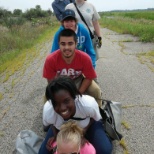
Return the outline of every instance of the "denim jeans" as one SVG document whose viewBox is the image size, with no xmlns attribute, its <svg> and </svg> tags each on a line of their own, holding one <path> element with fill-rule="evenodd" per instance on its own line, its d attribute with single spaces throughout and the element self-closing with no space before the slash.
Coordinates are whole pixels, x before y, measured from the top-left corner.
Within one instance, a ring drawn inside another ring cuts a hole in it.
<svg viewBox="0 0 154 154">
<path fill-rule="evenodd" d="M 85 136 L 88 141 L 94 146 L 96 150 L 96 154 L 111 154 L 112 152 L 112 144 L 110 140 L 106 135 L 104 131 L 104 129 L 102 125 L 102 122 L 100 121 L 95 121 L 88 129 L 86 133 L 86 136 Z M 48 132 L 44 141 L 43 142 L 39 151 L 39 154 L 47 154 L 51 153 L 47 150 L 46 146 L 47 142 L 50 137 L 53 137 L 53 133 L 51 127 L 48 131 Z"/>
</svg>

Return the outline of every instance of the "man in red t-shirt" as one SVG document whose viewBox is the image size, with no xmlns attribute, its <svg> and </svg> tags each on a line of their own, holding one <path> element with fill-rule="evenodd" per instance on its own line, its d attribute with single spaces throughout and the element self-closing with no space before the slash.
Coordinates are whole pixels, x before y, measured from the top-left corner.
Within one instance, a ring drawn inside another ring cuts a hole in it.
<svg viewBox="0 0 154 154">
<path fill-rule="evenodd" d="M 91 59 L 87 53 L 81 51 L 76 49 L 77 42 L 77 38 L 75 32 L 69 29 L 65 29 L 60 32 L 59 37 L 59 45 L 60 49 L 54 52 L 47 56 L 44 66 L 43 71 L 43 77 L 47 79 L 48 83 L 49 83 L 56 77 L 60 75 L 66 75 L 71 77 L 75 82 L 81 94 L 85 93 L 94 97 L 100 106 L 102 102 L 101 91 L 99 87 L 93 79 L 97 77 L 96 73 L 92 65 L 92 63 Z"/>
</svg>

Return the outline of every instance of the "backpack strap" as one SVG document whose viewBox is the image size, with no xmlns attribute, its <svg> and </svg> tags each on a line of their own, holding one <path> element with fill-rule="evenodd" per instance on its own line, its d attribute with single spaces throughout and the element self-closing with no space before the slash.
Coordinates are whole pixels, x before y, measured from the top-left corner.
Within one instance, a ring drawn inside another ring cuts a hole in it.
<svg viewBox="0 0 154 154">
<path fill-rule="evenodd" d="M 91 39 L 95 38 L 94 37 L 94 36 L 89 27 L 81 13 L 78 8 L 75 2 L 74 4 L 75 6 L 77 11 L 81 18 L 83 22 L 84 22 L 88 29 L 90 34 Z"/>
</svg>

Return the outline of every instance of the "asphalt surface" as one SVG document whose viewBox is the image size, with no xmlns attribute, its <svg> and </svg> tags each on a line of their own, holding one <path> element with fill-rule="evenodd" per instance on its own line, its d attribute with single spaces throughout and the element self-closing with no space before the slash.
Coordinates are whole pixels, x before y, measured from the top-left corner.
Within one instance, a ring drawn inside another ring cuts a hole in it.
<svg viewBox="0 0 154 154">
<path fill-rule="evenodd" d="M 100 54 L 100 58 L 97 62 L 96 70 L 98 75 L 98 79 L 103 93 L 103 98 L 119 102 L 121 102 L 123 106 L 123 111 L 122 122 L 128 125 L 129 129 L 122 125 L 121 133 L 122 132 L 127 149 L 130 154 L 153 154 L 154 152 L 154 111 L 154 73 L 151 68 L 154 66 L 148 63 L 142 64 L 136 55 L 141 52 L 146 52 L 154 49 L 154 44 L 150 43 L 144 43 L 138 42 L 138 38 L 127 35 L 121 35 L 107 29 L 102 29 L 103 45 L 99 52 Z M 18 133 L 22 130 L 27 129 L 31 129 L 39 135 L 43 136 L 45 135 L 42 130 L 42 116 L 43 98 L 46 85 L 46 80 L 42 78 L 42 69 L 46 55 L 49 53 L 51 46 L 51 40 L 40 45 L 37 45 L 36 48 L 38 55 L 36 59 L 29 65 L 25 64 L 25 68 L 13 74 L 7 82 L 3 83 L 2 82 L 6 75 L 4 74 L 0 76 L 1 80 L 0 92 L 3 96 L 0 102 L 0 154 L 11 154 L 15 146 L 15 141 Z M 125 154 L 125 149 L 115 140 L 113 154 Z"/>
<path fill-rule="evenodd" d="M 127 149 L 130 154 L 154 154 L 154 143 L 153 145 L 154 137 L 154 72 L 148 67 L 149 65 L 148 63 L 141 64 L 141 61 L 137 58 L 137 54 L 149 51 L 154 50 L 154 44 L 138 42 L 138 38 L 133 37 L 130 35 L 121 35 L 112 31 L 106 29 L 102 29 L 103 39 L 103 44 L 102 48 L 99 52 L 100 54 L 100 58 L 97 63 L 97 67 L 96 70 L 98 74 L 98 78 L 101 88 L 103 92 L 103 98 L 111 100 L 121 102 L 123 107 L 123 113 L 122 122 L 127 124 L 130 128 L 128 130 L 123 124 L 121 131 L 124 137 Z M 124 153 L 125 149 L 120 146 L 118 142 L 114 142 L 114 153 L 120 154 Z M 127 42 L 127 40 L 132 40 L 131 42 Z M 154 65 L 150 65 L 151 66 L 154 68 Z"/>
</svg>

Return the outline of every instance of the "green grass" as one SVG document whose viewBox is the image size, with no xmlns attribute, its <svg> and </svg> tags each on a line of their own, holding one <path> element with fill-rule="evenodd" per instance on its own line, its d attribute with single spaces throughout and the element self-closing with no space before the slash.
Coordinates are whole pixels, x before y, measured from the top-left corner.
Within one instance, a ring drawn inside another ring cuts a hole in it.
<svg viewBox="0 0 154 154">
<path fill-rule="evenodd" d="M 53 23 L 55 24 L 49 25 L 39 25 L 36 27 L 30 30 L 28 26 L 24 28 L 25 25 L 19 28 L 17 33 L 17 29 L 16 28 L 16 32 L 8 32 L 11 37 L 12 38 L 16 36 L 17 36 L 18 39 L 17 39 L 15 37 L 15 46 L 14 44 L 10 44 L 11 48 L 9 48 L 8 52 L 7 50 L 4 52 L 0 52 L 0 74 L 3 73 L 4 73 L 3 78 L 1 78 L 2 81 L 0 82 L 6 82 L 10 77 L 13 74 L 17 71 L 21 70 L 22 67 L 23 71 L 20 71 L 20 73 L 24 72 L 24 68 L 29 65 L 30 65 L 31 61 L 39 55 L 38 52 L 38 50 L 36 48 L 37 44 L 41 45 L 40 44 L 47 41 L 47 40 L 51 40 L 54 35 L 54 34 L 59 26 L 59 23 L 57 22 Z M 13 87 L 15 83 L 12 83 L 12 85 Z M 13 41 L 12 39 L 9 40 Z M 18 34 L 23 34 L 21 35 Z M 18 40 L 19 40 L 19 42 L 17 41 Z"/>
<path fill-rule="evenodd" d="M 145 42 L 154 42 L 154 11 L 139 11 L 135 12 L 111 12 L 101 13 L 100 12 L 101 16 L 100 22 L 102 26 L 123 34 L 131 34 L 139 37 L 140 41 Z"/>
</svg>

